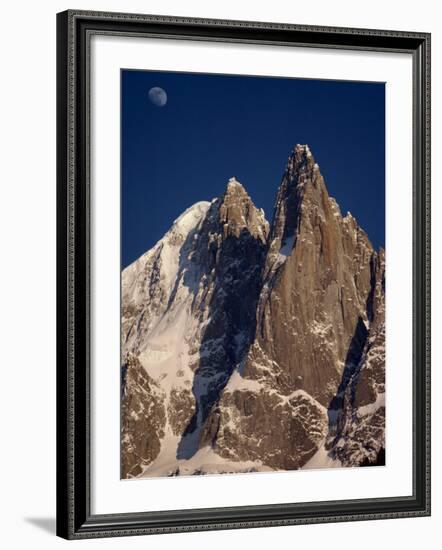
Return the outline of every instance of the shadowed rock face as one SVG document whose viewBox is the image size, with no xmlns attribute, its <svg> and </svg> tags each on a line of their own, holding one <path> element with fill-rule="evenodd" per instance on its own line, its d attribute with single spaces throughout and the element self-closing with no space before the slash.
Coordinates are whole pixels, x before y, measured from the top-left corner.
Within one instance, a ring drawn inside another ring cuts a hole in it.
<svg viewBox="0 0 442 550">
<path fill-rule="evenodd" d="M 330 405 L 329 409 L 335 412 L 327 437 L 326 445 L 331 455 L 339 459 L 343 465 L 350 466 L 357 464 L 372 465 L 377 463 L 385 448 L 385 261 L 384 252 L 382 249 L 378 255 L 373 257 L 371 268 L 372 291 L 367 302 L 368 317 L 370 322 L 366 337 L 359 347 L 360 358 L 357 363 L 347 362 L 337 397 Z"/>
<path fill-rule="evenodd" d="M 184 213 L 159 243 L 123 272 L 122 348 L 126 367 L 122 411 L 122 477 L 149 475 L 149 464 L 165 464 L 165 447 L 174 444 L 169 470 L 165 466 L 159 475 L 176 474 L 183 463 L 191 464 L 200 449 L 209 449 L 230 464 L 224 471 L 231 471 L 232 463 L 247 463 L 247 469 L 294 469 L 303 467 L 322 446 L 330 459 L 346 466 L 375 463 L 384 448 L 385 408 L 383 398 L 385 390 L 384 252 L 375 253 L 369 239 L 350 213 L 343 217 L 336 202 L 329 196 L 319 168 L 307 145 L 297 145 L 289 158 L 278 192 L 271 227 L 237 179 L 231 178 L 222 197 L 209 203 L 199 203 Z M 195 468 L 195 473 L 212 470 L 207 466 Z"/>
<path fill-rule="evenodd" d="M 264 262 L 268 225 L 262 212 L 257 209 L 244 189 L 236 180 L 231 179 L 222 198 L 213 202 L 201 229 L 198 248 L 195 252 L 195 258 L 202 265 L 208 266 L 207 273 L 199 285 L 200 291 L 193 305 L 192 315 L 199 320 L 203 328 L 199 335 L 199 361 L 195 369 L 192 389 L 195 400 L 195 412 L 184 432 L 177 450 L 177 458 L 189 459 L 196 453 L 201 443 L 201 434 L 213 406 L 218 400 L 234 369 L 246 352 L 254 335 L 255 313 L 261 287 L 261 270 Z"/>
</svg>

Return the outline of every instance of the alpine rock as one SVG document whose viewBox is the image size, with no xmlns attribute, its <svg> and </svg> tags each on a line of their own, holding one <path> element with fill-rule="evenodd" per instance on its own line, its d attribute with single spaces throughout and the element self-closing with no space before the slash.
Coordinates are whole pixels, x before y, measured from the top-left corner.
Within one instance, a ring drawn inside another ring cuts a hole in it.
<svg viewBox="0 0 442 550">
<path fill-rule="evenodd" d="M 368 237 L 350 213 L 343 217 L 335 200 L 329 196 L 320 169 L 307 145 L 297 145 L 290 155 L 277 193 L 272 223 L 268 223 L 262 210 L 256 207 L 242 184 L 231 177 L 222 196 L 209 202 L 199 202 L 184 212 L 159 242 L 122 272 L 121 478 L 339 467 L 383 464 L 385 449 L 385 257 L 383 249 L 375 251 Z"/>
</svg>

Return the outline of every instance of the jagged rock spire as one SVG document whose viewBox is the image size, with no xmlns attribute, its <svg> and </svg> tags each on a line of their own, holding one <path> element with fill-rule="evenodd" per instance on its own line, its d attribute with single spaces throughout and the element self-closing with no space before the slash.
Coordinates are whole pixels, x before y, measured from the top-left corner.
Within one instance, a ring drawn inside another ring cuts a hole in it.
<svg viewBox="0 0 442 550">
<path fill-rule="evenodd" d="M 224 236 L 231 235 L 240 236 L 241 231 L 246 230 L 254 237 L 259 239 L 264 243 L 268 236 L 269 225 L 265 218 L 263 211 L 257 208 L 243 186 L 235 177 L 231 177 L 228 182 L 223 196 L 219 206 L 219 219 L 223 226 L 223 230 Z"/>
<path fill-rule="evenodd" d="M 266 258 L 265 279 L 267 290 L 263 295 L 258 310 L 260 347 L 273 356 L 278 356 L 277 363 L 287 365 L 282 377 L 289 388 L 293 384 L 305 390 L 325 404 L 330 396 L 327 388 L 336 381 L 359 319 L 367 320 L 366 303 L 370 289 L 370 264 L 374 251 L 370 242 L 353 217 L 342 218 L 335 201 L 329 197 L 324 180 L 308 146 L 297 145 L 290 157 L 278 191 L 270 234 L 269 250 Z M 326 340 L 334 343 L 327 350 L 321 343 Z M 279 319 L 275 325 L 275 316 Z"/>
<path fill-rule="evenodd" d="M 277 193 L 269 238 L 269 249 L 265 271 L 267 278 L 272 277 L 275 272 L 292 252 L 300 233 L 307 230 L 313 226 L 317 225 L 318 221 L 329 217 L 331 224 L 335 225 L 334 215 L 329 215 L 332 207 L 324 181 L 308 145 L 297 144 L 294 148 L 288 159 L 286 167 Z"/>
<path fill-rule="evenodd" d="M 271 239 L 274 240 L 280 239 L 282 246 L 285 240 L 293 237 L 298 222 L 300 205 L 303 197 L 306 191 L 306 186 L 316 181 L 316 177 L 319 173 L 318 166 L 315 164 L 313 156 L 308 146 L 297 144 L 289 157 L 283 177 L 277 195 L 274 212 L 271 231 Z"/>
</svg>

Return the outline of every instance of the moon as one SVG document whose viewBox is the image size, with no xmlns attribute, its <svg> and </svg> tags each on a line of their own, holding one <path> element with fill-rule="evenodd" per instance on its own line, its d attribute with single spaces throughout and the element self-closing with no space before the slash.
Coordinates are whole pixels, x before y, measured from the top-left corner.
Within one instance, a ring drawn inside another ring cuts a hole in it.
<svg viewBox="0 0 442 550">
<path fill-rule="evenodd" d="M 155 86 L 150 89 L 148 93 L 149 101 L 150 99 L 151 103 L 158 107 L 162 107 L 166 105 L 167 101 L 167 96 L 166 92 L 163 88 Z"/>
</svg>

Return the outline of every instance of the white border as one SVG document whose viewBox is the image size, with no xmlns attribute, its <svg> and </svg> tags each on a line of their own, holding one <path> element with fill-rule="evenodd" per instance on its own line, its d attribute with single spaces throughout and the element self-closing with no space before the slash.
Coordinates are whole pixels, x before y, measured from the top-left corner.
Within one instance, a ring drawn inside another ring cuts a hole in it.
<svg viewBox="0 0 442 550">
<path fill-rule="evenodd" d="M 412 68 L 410 55 L 266 46 L 120 37 L 93 36 L 91 43 L 91 111 L 92 271 L 91 435 L 91 513 L 108 513 L 345 499 L 407 495 L 412 493 L 412 151 Z M 120 68 L 282 76 L 386 82 L 387 168 L 386 173 L 387 327 L 387 467 L 208 476 L 119 481 L 119 447 L 120 367 L 119 363 L 120 205 Z"/>
</svg>

